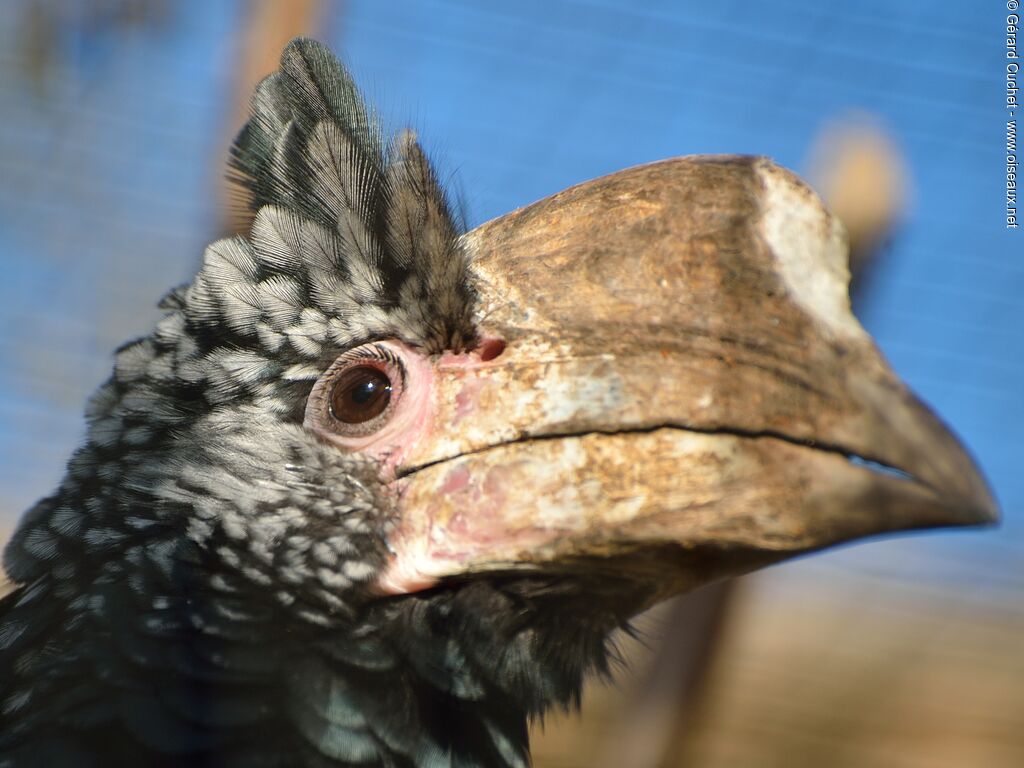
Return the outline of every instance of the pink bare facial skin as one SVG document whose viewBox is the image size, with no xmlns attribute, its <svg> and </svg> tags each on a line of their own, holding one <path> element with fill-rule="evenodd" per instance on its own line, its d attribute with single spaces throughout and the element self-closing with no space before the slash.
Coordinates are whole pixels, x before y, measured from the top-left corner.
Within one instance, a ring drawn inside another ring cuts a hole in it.
<svg viewBox="0 0 1024 768">
<path fill-rule="evenodd" d="M 431 588 L 440 580 L 434 573 L 439 565 L 447 566 L 468 561 L 481 549 L 486 549 L 492 541 L 513 539 L 525 548 L 543 544 L 550 538 L 548 532 L 539 530 L 509 530 L 502 514 L 508 490 L 504 481 L 505 467 L 493 467 L 481 477 L 474 477 L 466 466 L 456 465 L 448 469 L 439 491 L 462 510 L 439 525 L 439 514 L 445 505 L 439 498 L 436 504 L 428 503 L 417 520 L 400 522 L 390 541 L 393 554 L 387 567 L 374 585 L 374 591 L 383 595 L 409 594 Z"/>
<path fill-rule="evenodd" d="M 430 439 L 437 416 L 444 412 L 457 423 L 472 416 L 476 408 L 480 382 L 472 377 L 466 377 L 453 405 L 439 403 L 437 382 L 440 377 L 487 366 L 504 352 L 505 342 L 496 338 L 484 338 L 473 349 L 459 353 L 448 352 L 433 358 L 396 339 L 365 345 L 387 352 L 402 362 L 404 377 L 396 364 L 370 357 L 358 357 L 359 349 L 347 352 L 317 381 L 307 403 L 304 426 L 342 450 L 371 457 L 380 462 L 382 478 L 395 493 L 401 507 L 404 482 L 398 475 L 400 467 L 419 442 Z M 392 401 L 386 413 L 386 421 L 375 431 L 362 435 L 341 435 L 329 410 L 330 393 L 338 372 L 349 363 L 377 368 L 388 375 L 393 384 Z M 403 553 L 411 542 L 402 541 L 409 533 L 399 521 L 394 540 L 388 543 L 394 553 L 389 564 L 374 586 L 374 592 L 386 595 L 406 594 L 430 588 L 438 582 L 436 578 L 423 575 Z M 459 477 L 459 470 L 454 470 L 447 492 L 457 495 L 469 491 L 471 477 Z"/>
</svg>

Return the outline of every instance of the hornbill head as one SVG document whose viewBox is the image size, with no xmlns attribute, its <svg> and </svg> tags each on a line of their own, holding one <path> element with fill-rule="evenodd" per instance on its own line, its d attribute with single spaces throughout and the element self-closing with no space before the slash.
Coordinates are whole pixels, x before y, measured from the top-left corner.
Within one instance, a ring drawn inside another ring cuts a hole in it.
<svg viewBox="0 0 1024 768">
<path fill-rule="evenodd" d="M 343 68 L 325 48 L 301 39 L 287 46 L 279 71 L 258 86 L 251 118 L 236 143 L 232 165 L 249 191 L 254 218 L 248 235 L 211 244 L 196 278 L 164 299 L 165 316 L 150 336 L 119 349 L 113 374 L 88 406 L 89 433 L 56 493 L 29 511 L 7 549 L 5 565 L 20 589 L 0 606 L 0 756 L 76 765 L 102 754 L 115 764 L 226 760 L 235 764 L 525 765 L 527 716 L 577 699 L 583 674 L 606 667 L 607 635 L 648 604 L 701 583 L 858 537 L 913 528 L 992 522 L 997 510 L 982 477 L 955 437 L 898 380 L 849 311 L 844 234 L 806 185 L 764 158 L 686 157 L 637 168 L 584 184 L 463 234 L 431 167 L 411 132 L 386 140 Z"/>
</svg>

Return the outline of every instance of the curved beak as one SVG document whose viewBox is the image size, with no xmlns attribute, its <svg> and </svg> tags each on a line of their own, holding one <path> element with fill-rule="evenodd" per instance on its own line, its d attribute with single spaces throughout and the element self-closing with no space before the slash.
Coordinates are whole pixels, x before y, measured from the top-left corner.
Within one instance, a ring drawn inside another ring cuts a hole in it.
<svg viewBox="0 0 1024 768">
<path fill-rule="evenodd" d="M 479 297 L 481 334 L 505 342 L 504 353 L 489 360 L 450 355 L 437 360 L 430 429 L 400 467 L 397 527 L 390 541 L 395 556 L 379 587 L 390 594 L 430 587 L 441 579 L 484 571 L 558 568 L 581 559 L 657 574 L 662 595 L 793 555 L 874 534 L 920 528 L 993 523 L 998 507 L 972 458 L 939 419 L 900 382 L 849 310 L 846 245 L 841 227 L 804 183 L 765 159 L 729 156 L 684 158 L 638 167 L 589 182 L 484 225 L 467 236 Z"/>
</svg>

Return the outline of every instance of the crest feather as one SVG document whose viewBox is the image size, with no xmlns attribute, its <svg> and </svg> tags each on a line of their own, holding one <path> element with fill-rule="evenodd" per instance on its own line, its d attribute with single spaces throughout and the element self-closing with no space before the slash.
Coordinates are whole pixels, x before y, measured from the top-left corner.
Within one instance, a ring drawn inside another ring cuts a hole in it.
<svg viewBox="0 0 1024 768">
<path fill-rule="evenodd" d="M 474 336 L 471 320 L 472 295 L 468 280 L 468 258 L 460 242 L 461 228 L 432 166 L 411 130 L 386 140 L 377 118 L 365 103 L 349 73 L 325 46 L 311 40 L 295 39 L 284 49 L 279 70 L 260 83 L 253 98 L 251 116 L 232 148 L 231 169 L 248 194 L 248 205 L 255 214 L 272 206 L 279 220 L 289 220 L 289 246 L 318 243 L 313 249 L 278 247 L 256 257 L 307 285 L 310 297 L 336 292 L 339 282 L 351 284 L 341 294 L 359 298 L 349 315 L 371 306 L 394 316 L 391 333 L 433 351 L 472 344 Z M 258 215 L 251 235 L 258 251 L 268 244 Z M 325 270 L 326 243 L 335 275 Z"/>
</svg>

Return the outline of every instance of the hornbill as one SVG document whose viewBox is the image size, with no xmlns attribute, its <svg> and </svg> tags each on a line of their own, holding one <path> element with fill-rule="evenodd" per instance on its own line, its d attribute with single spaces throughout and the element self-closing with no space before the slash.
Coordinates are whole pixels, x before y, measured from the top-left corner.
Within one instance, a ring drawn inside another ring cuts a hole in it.
<svg viewBox="0 0 1024 768">
<path fill-rule="evenodd" d="M 212 243 L 193 282 L 167 294 L 153 334 L 119 348 L 112 375 L 87 405 L 88 434 L 56 492 L 29 510 L 5 551 L 5 567 L 17 588 L 0 605 L 0 766 L 526 766 L 528 718 L 578 702 L 583 676 L 608 671 L 611 634 L 657 600 L 706 582 L 854 538 L 910 528 L 991 522 L 998 512 L 984 480 L 956 439 L 897 379 L 848 310 L 843 232 L 805 185 L 764 158 L 698 157 L 655 163 L 584 184 L 465 233 L 413 133 L 386 137 L 340 63 L 318 43 L 296 39 L 285 49 L 279 70 L 259 84 L 230 163 L 249 194 L 253 218 L 248 234 Z"/>
</svg>

